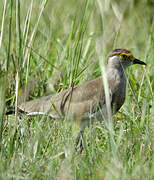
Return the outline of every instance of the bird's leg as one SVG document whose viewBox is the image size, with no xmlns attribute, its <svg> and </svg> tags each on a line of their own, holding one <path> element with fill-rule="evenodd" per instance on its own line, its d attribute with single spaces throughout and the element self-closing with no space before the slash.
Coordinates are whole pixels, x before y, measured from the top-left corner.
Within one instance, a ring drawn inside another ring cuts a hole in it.
<svg viewBox="0 0 154 180">
<path fill-rule="evenodd" d="M 76 150 L 78 151 L 82 151 L 83 149 L 83 137 L 85 128 L 89 125 L 89 123 L 88 119 L 83 119 L 85 120 L 82 119 L 80 123 L 80 129 L 81 129 L 79 133 L 78 134 L 77 138 L 76 139 Z"/>
<path fill-rule="evenodd" d="M 78 134 L 77 138 L 76 139 L 76 151 L 82 151 L 83 149 L 83 138 L 84 130 L 81 130 Z"/>
</svg>

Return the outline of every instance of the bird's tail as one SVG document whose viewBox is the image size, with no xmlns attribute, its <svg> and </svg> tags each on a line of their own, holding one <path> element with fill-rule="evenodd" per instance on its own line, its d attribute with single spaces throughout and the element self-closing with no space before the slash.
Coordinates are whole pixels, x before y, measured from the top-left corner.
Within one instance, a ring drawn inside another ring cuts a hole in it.
<svg viewBox="0 0 154 180">
<path fill-rule="evenodd" d="M 6 114 L 7 115 L 15 114 L 16 109 L 15 106 L 11 106 L 9 107 L 8 108 Z M 17 106 L 17 111 L 19 114 L 23 114 L 24 115 L 25 114 L 26 116 L 26 112 L 22 110 L 18 107 Z"/>
</svg>

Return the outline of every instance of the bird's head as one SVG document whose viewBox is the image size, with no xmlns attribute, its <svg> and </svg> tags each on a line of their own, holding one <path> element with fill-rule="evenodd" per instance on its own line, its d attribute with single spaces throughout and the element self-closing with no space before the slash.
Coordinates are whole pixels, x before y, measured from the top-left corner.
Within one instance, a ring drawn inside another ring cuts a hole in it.
<svg viewBox="0 0 154 180">
<path fill-rule="evenodd" d="M 113 50 L 113 51 L 109 53 L 108 58 L 108 64 L 113 67 L 121 67 L 121 65 L 124 69 L 133 64 L 147 65 L 146 64 L 145 62 L 144 64 L 144 62 L 140 60 L 135 58 L 132 54 L 131 51 L 124 49 L 117 49 Z"/>
</svg>

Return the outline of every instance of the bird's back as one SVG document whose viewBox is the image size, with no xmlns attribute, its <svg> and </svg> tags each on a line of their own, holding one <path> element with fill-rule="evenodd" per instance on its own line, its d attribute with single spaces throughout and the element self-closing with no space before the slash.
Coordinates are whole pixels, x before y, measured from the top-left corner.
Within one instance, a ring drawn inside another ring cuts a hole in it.
<svg viewBox="0 0 154 180">
<path fill-rule="evenodd" d="M 54 118 L 58 117 L 62 117 L 66 115 L 67 111 L 68 112 L 68 116 L 72 116 L 76 117 L 87 113 L 90 111 L 95 111 L 96 105 L 100 103 L 104 105 L 104 91 L 101 77 L 95 79 L 84 84 L 79 85 L 74 87 L 75 88 L 70 88 L 59 93 L 58 94 L 46 96 L 38 99 L 23 103 L 18 107 L 30 115 L 37 114 L 46 114 L 46 113 L 50 115 L 50 116 Z"/>
</svg>

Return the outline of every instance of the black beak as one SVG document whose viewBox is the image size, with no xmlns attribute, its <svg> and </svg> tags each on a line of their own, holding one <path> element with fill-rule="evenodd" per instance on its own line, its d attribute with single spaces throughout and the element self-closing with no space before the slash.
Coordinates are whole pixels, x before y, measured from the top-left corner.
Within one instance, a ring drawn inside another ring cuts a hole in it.
<svg viewBox="0 0 154 180">
<path fill-rule="evenodd" d="M 142 61 L 138 59 L 134 59 L 133 64 L 137 64 L 146 65 L 148 65 Z"/>
</svg>

